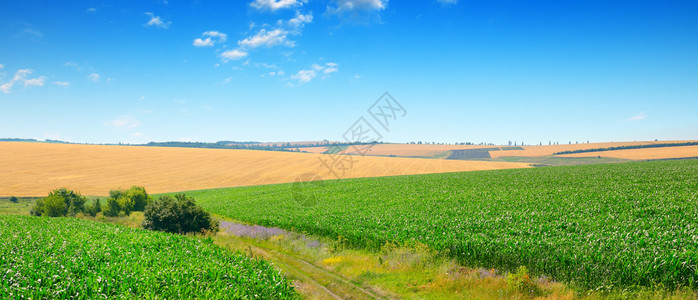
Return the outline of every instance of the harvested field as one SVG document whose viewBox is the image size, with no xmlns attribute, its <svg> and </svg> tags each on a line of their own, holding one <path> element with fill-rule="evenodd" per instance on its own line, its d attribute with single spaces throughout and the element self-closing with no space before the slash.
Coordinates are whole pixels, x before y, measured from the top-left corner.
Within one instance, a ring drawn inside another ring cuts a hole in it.
<svg viewBox="0 0 698 300">
<path fill-rule="evenodd" d="M 606 143 L 572 144 L 551 145 L 535 146 L 523 146 L 524 150 L 494 151 L 489 153 L 492 158 L 515 156 L 522 157 L 548 156 L 558 152 L 576 150 L 614 147 L 634 145 L 645 145 L 663 143 L 679 143 L 690 142 L 688 141 L 642 141 L 640 142 L 618 142 Z M 587 157 L 590 155 L 585 155 L 577 157 Z"/>
<path fill-rule="evenodd" d="M 431 157 L 443 155 L 445 156 L 448 151 L 452 150 L 471 149 L 492 148 L 498 146 L 476 145 L 441 145 L 419 144 L 378 144 L 374 145 L 367 145 L 351 146 L 340 154 L 356 154 L 360 152 L 366 155 L 381 156 L 388 156 L 392 155 L 396 156 L 415 157 Z"/>
<path fill-rule="evenodd" d="M 325 179 L 335 178 L 327 167 L 320 162 L 321 158 L 326 160 L 351 158 L 355 161 L 342 177 L 349 178 L 485 170 L 530 167 L 527 163 L 440 160 L 405 158 L 338 156 L 314 154 L 266 151 L 155 147 L 112 146 L 9 142 L 0 142 L 0 196 L 44 196 L 54 188 L 65 187 L 79 191 L 85 195 L 107 195 L 110 189 L 127 188 L 133 185 L 143 185 L 150 193 L 159 193 L 213 188 L 293 182 L 300 174 L 315 173 Z"/>
<path fill-rule="evenodd" d="M 660 159 L 698 157 L 698 146 L 680 146 L 676 147 L 668 147 L 650 148 L 632 149 L 620 150 L 604 151 L 558 155 L 560 157 L 598 157 L 598 156 L 610 158 L 632 159 L 637 160 Z"/>
</svg>

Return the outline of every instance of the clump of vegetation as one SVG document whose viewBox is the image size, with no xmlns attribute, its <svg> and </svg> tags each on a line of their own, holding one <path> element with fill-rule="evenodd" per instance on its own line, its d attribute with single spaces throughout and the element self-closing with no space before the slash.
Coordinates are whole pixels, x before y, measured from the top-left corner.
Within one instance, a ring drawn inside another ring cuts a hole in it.
<svg viewBox="0 0 698 300">
<path fill-rule="evenodd" d="M 289 280 L 285 279 L 279 271 L 266 261 L 250 258 L 239 252 L 233 253 L 200 240 L 182 236 L 149 231 L 73 218 L 37 218 L 0 215 L 0 290 L 0 299 L 97 299 L 101 298 L 116 299 L 288 299 L 299 298 Z"/>
<path fill-rule="evenodd" d="M 14 203 L 18 203 L 18 198 L 14 196 L 11 196 L 9 199 L 10 202 Z"/>
<path fill-rule="evenodd" d="M 524 266 L 520 266 L 515 273 L 509 273 L 507 277 L 507 282 L 511 288 L 526 295 L 531 296 L 538 296 L 541 294 L 541 290 L 539 286 L 530 277 L 528 269 Z"/>
<path fill-rule="evenodd" d="M 143 228 L 158 231 L 162 231 L 181 234 L 207 232 L 217 232 L 219 228 L 218 222 L 212 219 L 210 214 L 197 205 L 192 197 L 188 197 L 184 194 L 177 194 L 173 196 L 165 195 L 156 200 L 151 202 L 145 209 L 144 216 Z"/>
<path fill-rule="evenodd" d="M 74 191 L 63 188 L 52 190 L 46 198 L 38 199 L 30 211 L 30 214 L 36 216 L 47 216 L 51 217 L 70 216 L 74 216 L 78 213 L 84 212 L 86 200 L 85 197 Z"/>
<path fill-rule="evenodd" d="M 148 195 L 144 187 L 134 186 L 127 190 L 114 190 L 110 191 L 110 196 L 107 200 L 107 205 L 103 213 L 106 216 L 112 217 L 119 216 L 121 212 L 128 216 L 134 211 L 144 211 L 148 203 L 152 201 L 152 197 Z"/>
</svg>

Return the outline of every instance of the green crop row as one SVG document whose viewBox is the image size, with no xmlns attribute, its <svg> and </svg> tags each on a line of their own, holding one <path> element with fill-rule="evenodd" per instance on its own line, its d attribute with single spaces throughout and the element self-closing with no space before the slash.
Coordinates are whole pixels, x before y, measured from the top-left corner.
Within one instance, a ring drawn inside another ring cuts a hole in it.
<svg viewBox="0 0 698 300">
<path fill-rule="evenodd" d="M 296 294 L 290 284 L 278 271 L 265 261 L 250 258 L 240 253 L 232 253 L 200 240 L 182 236 L 69 218 L 46 218 L 0 215 L 0 299 L 115 299 L 192 299 L 295 298 Z"/>
<path fill-rule="evenodd" d="M 205 209 L 217 214 L 244 221 L 334 237 L 339 237 L 357 246 L 376 247 L 387 241 L 406 242 L 416 240 L 426 244 L 471 266 L 512 270 L 521 265 L 528 267 L 534 274 L 542 274 L 584 289 L 609 289 L 641 286 L 671 289 L 682 287 L 696 288 L 698 276 L 698 160 L 686 160 L 473 172 L 324 181 L 305 191 L 288 184 L 196 191 L 190 192 Z M 313 201 L 303 201 L 304 197 L 314 197 Z M 306 203 L 318 203 L 310 208 Z"/>
</svg>

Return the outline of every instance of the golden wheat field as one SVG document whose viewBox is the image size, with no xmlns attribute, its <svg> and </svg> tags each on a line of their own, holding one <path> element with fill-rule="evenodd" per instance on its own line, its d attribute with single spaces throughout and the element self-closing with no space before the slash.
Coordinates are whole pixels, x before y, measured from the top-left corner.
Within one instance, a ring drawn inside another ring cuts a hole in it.
<svg viewBox="0 0 698 300">
<path fill-rule="evenodd" d="M 127 188 L 133 185 L 143 185 L 149 192 L 156 193 L 225 187 L 293 182 L 300 175 L 306 173 L 316 173 L 324 179 L 336 178 L 319 159 L 324 159 L 330 166 L 333 159 L 354 159 L 353 165 L 345 164 L 348 169 L 342 177 L 348 178 L 483 170 L 530 167 L 528 164 L 516 163 L 457 161 L 426 159 L 346 156 L 267 151 L 149 147 L 0 142 L 0 196 L 44 196 L 53 188 L 65 187 L 79 191 L 85 195 L 107 195 L 110 189 Z"/>
<path fill-rule="evenodd" d="M 558 155 L 561 157 L 595 157 L 599 156 L 603 157 L 614 158 L 638 160 L 657 159 L 683 158 L 694 157 L 698 157 L 698 146 L 680 146 L 676 147 L 646 148 L 607 151 L 593 152 Z"/>
<path fill-rule="evenodd" d="M 523 146 L 524 150 L 492 151 L 489 152 L 492 158 L 516 156 L 528 157 L 545 156 L 552 155 L 557 152 L 590 149 L 614 147 L 634 145 L 644 145 L 662 143 L 675 143 L 694 142 L 692 141 L 680 140 L 682 141 L 650 141 L 628 142 L 595 143 L 550 145 L 536 146 Z M 647 148 L 650 152 L 662 148 Z"/>
</svg>

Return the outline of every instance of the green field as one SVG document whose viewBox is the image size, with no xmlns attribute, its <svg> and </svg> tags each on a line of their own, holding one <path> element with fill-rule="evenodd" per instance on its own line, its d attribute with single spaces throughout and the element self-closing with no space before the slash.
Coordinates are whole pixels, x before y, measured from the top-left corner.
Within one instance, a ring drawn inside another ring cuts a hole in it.
<svg viewBox="0 0 698 300">
<path fill-rule="evenodd" d="M 70 218 L 46 218 L 0 215 L 0 270 L 4 270 L 0 277 L 0 299 L 96 299 L 100 298 L 149 299 L 178 299 L 197 298 L 206 299 L 251 298 L 293 298 L 297 297 L 289 282 L 267 262 L 224 250 L 201 240 L 180 236 Z"/>
<path fill-rule="evenodd" d="M 302 205 L 294 199 L 292 185 L 286 184 L 188 192 L 207 210 L 223 216 L 268 226 L 273 226 L 343 239 L 351 245 L 376 249 L 387 241 L 407 242 L 417 240 L 470 266 L 512 270 L 524 264 L 535 274 L 542 274 L 582 289 L 609 289 L 643 287 L 670 289 L 681 287 L 695 288 L 698 277 L 698 160 L 683 160 L 474 172 L 327 181 L 313 191 L 319 202 L 314 208 Z"/>
</svg>

